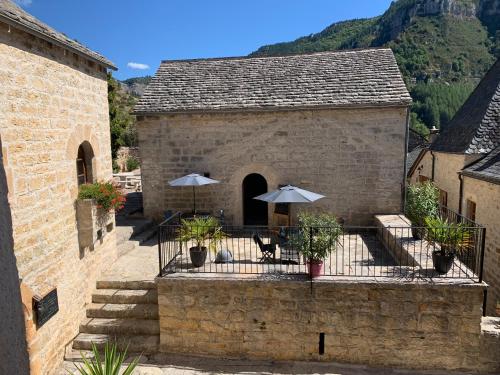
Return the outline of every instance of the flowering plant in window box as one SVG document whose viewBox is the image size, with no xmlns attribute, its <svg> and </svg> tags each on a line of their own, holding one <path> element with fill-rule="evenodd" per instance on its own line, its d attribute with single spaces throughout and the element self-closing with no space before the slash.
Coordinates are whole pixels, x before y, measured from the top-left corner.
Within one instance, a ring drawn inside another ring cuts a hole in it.
<svg viewBox="0 0 500 375">
<path fill-rule="evenodd" d="M 117 211 L 123 208 L 126 199 L 119 187 L 110 181 L 107 182 L 98 182 L 90 184 L 82 184 L 79 189 L 78 199 L 82 200 L 85 199 L 91 199 L 95 201 L 98 209 L 102 209 L 106 212 L 113 210 Z"/>
<path fill-rule="evenodd" d="M 105 235 L 113 230 L 114 224 L 114 218 L 113 211 L 117 211 L 123 208 L 126 199 L 119 187 L 111 182 L 97 182 L 90 184 L 84 184 L 80 186 L 78 197 L 76 204 L 78 233 L 80 248 L 88 248 L 92 251 L 96 243 L 102 240 Z"/>
</svg>

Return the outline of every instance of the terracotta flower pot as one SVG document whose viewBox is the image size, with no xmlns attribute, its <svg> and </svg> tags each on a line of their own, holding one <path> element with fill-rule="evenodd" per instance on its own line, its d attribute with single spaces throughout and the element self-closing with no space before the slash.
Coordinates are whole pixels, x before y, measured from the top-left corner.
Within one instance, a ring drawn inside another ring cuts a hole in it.
<svg viewBox="0 0 500 375">
<path fill-rule="evenodd" d="M 323 273 L 323 261 L 311 260 L 310 259 L 307 263 L 308 271 L 312 278 L 320 277 Z"/>
</svg>

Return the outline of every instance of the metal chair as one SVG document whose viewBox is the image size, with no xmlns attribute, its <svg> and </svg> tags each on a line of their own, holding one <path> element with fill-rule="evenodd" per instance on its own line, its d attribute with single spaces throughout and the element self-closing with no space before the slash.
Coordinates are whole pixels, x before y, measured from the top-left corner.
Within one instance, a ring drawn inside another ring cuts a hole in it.
<svg viewBox="0 0 500 375">
<path fill-rule="evenodd" d="M 254 242 L 258 245 L 260 250 L 262 254 L 262 256 L 259 261 L 262 263 L 275 263 L 276 257 L 276 244 L 272 243 L 268 244 L 264 244 L 262 240 L 259 236 L 258 234 L 254 234 L 253 237 Z"/>
</svg>

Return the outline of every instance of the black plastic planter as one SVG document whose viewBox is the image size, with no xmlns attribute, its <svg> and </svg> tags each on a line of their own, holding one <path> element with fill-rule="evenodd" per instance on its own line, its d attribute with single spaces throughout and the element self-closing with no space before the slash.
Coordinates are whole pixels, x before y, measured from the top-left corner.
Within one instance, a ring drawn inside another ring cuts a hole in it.
<svg viewBox="0 0 500 375">
<path fill-rule="evenodd" d="M 452 253 L 446 253 L 442 251 L 434 251 L 432 254 L 433 263 L 434 265 L 434 269 L 440 274 L 445 274 L 449 272 L 453 264 L 454 259 L 456 254 Z"/>
<path fill-rule="evenodd" d="M 194 267 L 200 267 L 204 265 L 207 255 L 207 248 L 205 247 L 192 247 L 189 249 L 190 253 L 190 258 L 192 263 Z"/>
</svg>

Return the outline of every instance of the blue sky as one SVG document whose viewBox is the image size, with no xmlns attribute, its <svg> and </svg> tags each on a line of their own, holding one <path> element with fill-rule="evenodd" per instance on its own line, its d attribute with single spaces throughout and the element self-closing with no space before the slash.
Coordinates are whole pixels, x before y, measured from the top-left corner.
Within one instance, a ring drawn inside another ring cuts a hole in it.
<svg viewBox="0 0 500 375">
<path fill-rule="evenodd" d="M 161 60 L 206 57 L 237 56 L 246 55 L 263 45 L 290 40 L 319 31 L 334 22 L 348 19 L 370 17 L 382 14 L 390 5 L 390 0 L 228 0 L 17 0 L 27 11 L 51 26 L 106 56 L 118 66 L 119 70 L 113 74 L 120 79 L 154 74 Z M 136 63 L 135 70 L 128 63 Z"/>
</svg>

